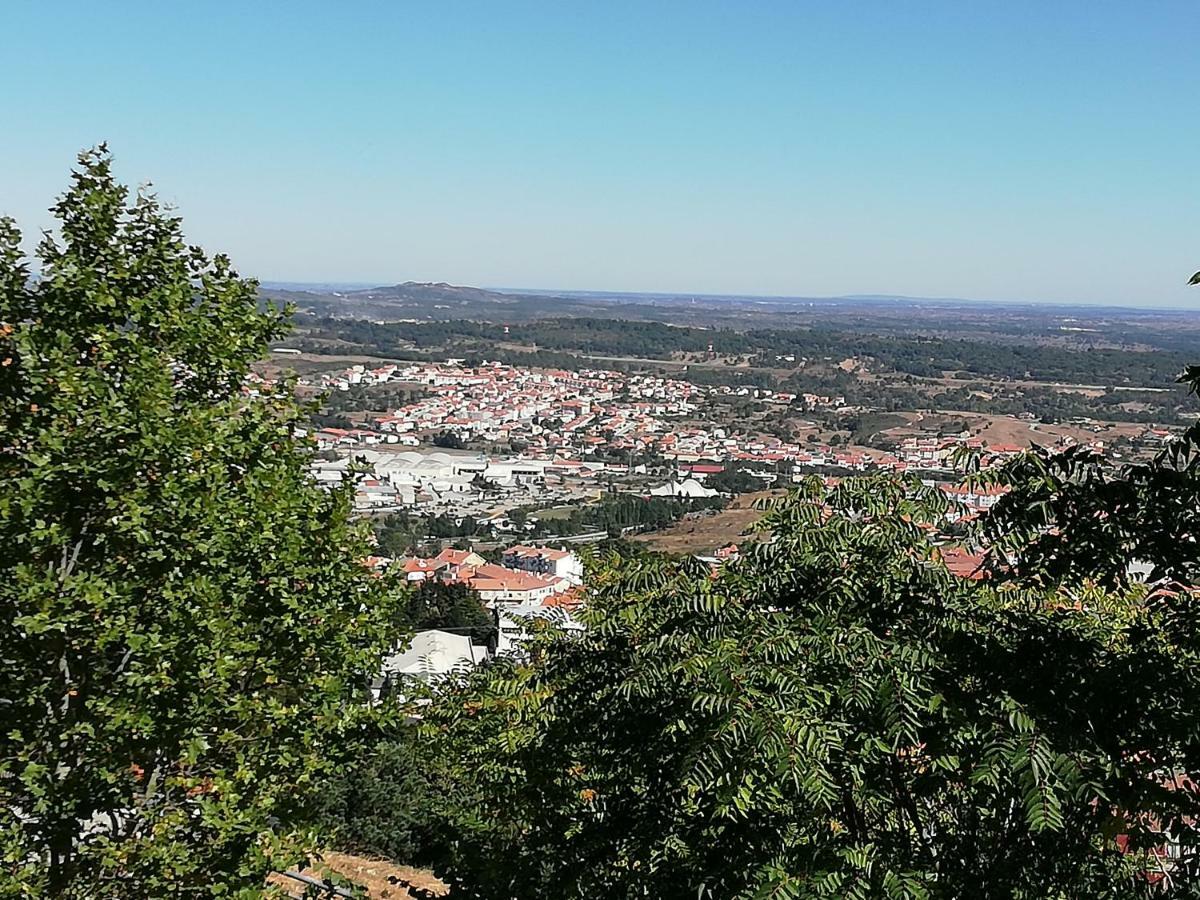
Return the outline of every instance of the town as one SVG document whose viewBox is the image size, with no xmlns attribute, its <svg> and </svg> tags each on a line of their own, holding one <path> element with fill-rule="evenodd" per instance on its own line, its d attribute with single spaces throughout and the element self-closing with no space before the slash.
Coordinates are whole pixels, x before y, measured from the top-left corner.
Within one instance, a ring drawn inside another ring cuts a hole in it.
<svg viewBox="0 0 1200 900">
<path fill-rule="evenodd" d="M 844 397 L 722 385 L 702 385 L 657 375 L 591 368 L 574 371 L 448 359 L 437 363 L 355 364 L 306 376 L 300 386 L 338 403 L 338 398 L 358 397 L 349 427 L 319 426 L 309 435 L 319 449 L 311 467 L 317 482 L 331 486 L 353 481 L 355 509 L 386 536 L 398 518 L 409 524 L 408 543 L 392 543 L 366 561 L 375 571 L 395 573 L 417 591 L 456 585 L 468 591 L 485 611 L 491 627 L 453 621 L 417 632 L 409 645 L 386 658 L 374 690 L 408 677 L 439 679 L 498 655 L 520 653 L 531 622 L 543 620 L 569 630 L 582 628 L 574 614 L 585 600 L 585 546 L 614 537 L 655 540 L 656 529 L 686 528 L 703 534 L 682 546 L 716 571 L 739 556 L 745 529 L 696 528 L 744 496 L 769 498 L 815 474 L 831 486 L 845 476 L 880 471 L 911 475 L 940 490 L 949 503 L 942 528 L 929 535 L 949 569 L 961 577 L 980 578 L 983 554 L 961 540 L 963 527 L 994 505 L 1006 488 L 971 484 L 966 473 L 996 465 L 1024 452 L 1028 445 L 994 441 L 969 429 L 895 436 L 885 446 L 825 445 L 816 440 L 788 440 L 755 426 L 755 418 L 734 423 L 723 404 L 736 400 L 766 410 L 759 422 L 788 420 L 816 428 L 806 415 L 856 416 L 871 411 L 849 406 Z M 636 510 L 656 502 L 671 504 L 667 517 L 606 527 L 586 514 L 624 495 Z M 1082 446 L 1100 455 L 1115 453 L 1093 422 L 1081 422 L 1075 433 L 1053 436 L 1053 448 Z M 1124 431 L 1125 453 L 1150 453 L 1172 440 L 1173 430 L 1145 426 Z M 398 387 L 405 401 L 380 412 L 370 391 L 393 397 Z M 1045 439 L 1032 417 L 1013 417 L 1013 425 Z"/>
<path fill-rule="evenodd" d="M 382 413 L 359 413 L 354 428 L 317 428 L 312 435 L 323 455 L 313 464 L 317 479 L 334 484 L 355 468 L 357 508 L 365 513 L 404 509 L 427 515 L 469 515 L 486 520 L 501 531 L 512 530 L 510 510 L 594 501 L 604 492 L 687 498 L 713 497 L 721 491 L 705 485 L 728 472 L 744 473 L 735 492 L 776 487 L 809 474 L 888 472 L 916 474 L 932 483 L 956 485 L 972 454 L 983 468 L 1022 453 L 1030 443 L 995 442 L 968 429 L 897 436 L 884 447 L 822 444 L 813 430 L 804 441 L 786 439 L 755 426 L 766 422 L 795 421 L 798 429 L 817 426 L 803 416 L 818 411 L 848 417 L 871 411 L 847 405 L 843 397 L 724 385 L 706 386 L 659 376 L 592 369 L 574 371 L 518 368 L 494 362 L 472 367 L 452 359 L 440 364 L 357 365 L 305 379 L 309 387 L 337 395 L 374 386 L 401 385 L 419 397 Z M 1125 441 L 1134 451 L 1158 449 L 1173 438 L 1171 429 L 1124 426 Z M 1081 444 L 1101 454 L 1121 455 L 1092 427 L 1053 437 L 1058 448 Z M 742 421 L 731 418 L 721 404 L 732 400 L 753 402 L 761 412 Z M 1035 439 L 1050 431 L 1021 417 L 1009 417 Z"/>
<path fill-rule="evenodd" d="M 218 3 L 4 3 L 7 122 L 0 178 L 0 899 L 647 900 L 1200 900 L 1200 281 L 1195 184 L 1200 3 L 964 3 Z"/>
</svg>

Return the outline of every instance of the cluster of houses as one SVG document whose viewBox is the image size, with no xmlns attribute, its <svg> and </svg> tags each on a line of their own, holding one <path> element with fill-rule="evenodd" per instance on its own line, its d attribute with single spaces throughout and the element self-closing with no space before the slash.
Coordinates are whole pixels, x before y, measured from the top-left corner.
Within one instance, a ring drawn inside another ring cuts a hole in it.
<svg viewBox="0 0 1200 900">
<path fill-rule="evenodd" d="M 855 471 L 956 470 L 955 453 L 961 448 L 983 452 L 985 465 L 1024 451 L 1018 445 L 988 444 L 971 434 L 911 436 L 889 451 L 807 445 L 705 420 L 704 405 L 735 396 L 790 410 L 847 410 L 844 397 L 777 391 L 746 386 L 700 386 L 676 379 L 596 369 L 573 371 L 514 367 L 495 362 L 472 367 L 452 359 L 444 363 L 399 363 L 370 368 L 360 365 L 316 377 L 322 387 L 346 391 L 357 385 L 404 383 L 420 391 L 419 398 L 352 428 L 323 428 L 314 434 L 320 448 L 357 453 L 366 448 L 397 450 L 428 444 L 437 434 L 451 432 L 463 440 L 512 446 L 518 467 L 544 463 L 547 470 L 573 470 L 583 475 L 613 469 L 612 460 L 654 456 L 679 463 L 730 462 L 776 463 L 786 461 L 798 468 L 833 467 Z M 382 477 L 396 487 L 400 505 L 410 505 L 420 483 L 447 480 L 443 477 L 428 479 L 416 470 L 410 478 Z M 1173 432 L 1148 428 L 1139 440 L 1150 447 L 1171 441 Z M 433 465 L 408 458 L 413 470 Z M 1104 453 L 1106 445 L 1097 439 L 1089 445 Z M 390 489 L 379 485 L 378 495 L 387 495 Z"/>
<path fill-rule="evenodd" d="M 370 368 L 360 365 L 317 377 L 322 387 L 345 392 L 359 385 L 406 384 L 415 400 L 349 428 L 323 428 L 313 435 L 319 447 L 338 452 L 313 462 L 314 478 L 329 485 L 353 479 L 359 512 L 411 508 L 426 514 L 469 515 L 492 522 L 495 532 L 520 532 L 507 518 L 507 511 L 516 506 L 593 500 L 607 476 L 647 476 L 622 480 L 621 488 L 653 497 L 705 500 L 719 493 L 707 480 L 733 465 L 775 484 L 780 473 L 791 471 L 796 481 L 817 470 L 916 472 L 955 501 L 950 522 L 984 513 L 1002 497 L 1003 489 L 959 485 L 962 449 L 979 453 L 985 467 L 1021 453 L 1025 447 L 987 443 L 969 433 L 909 436 L 888 450 L 807 445 L 705 419 L 706 403 L 740 397 L 780 410 L 846 410 L 845 397 L 790 393 L 746 386 L 701 386 L 660 376 L 593 369 L 574 371 L 520 368 L 493 362 L 472 367 L 453 359 L 444 363 L 399 363 Z M 518 545 L 492 563 L 473 551 L 448 549 L 433 557 L 383 562 L 400 567 L 409 582 L 437 581 L 468 585 L 495 614 L 498 636 L 491 647 L 473 645 L 470 635 L 425 632 L 409 648 L 389 659 L 388 672 L 439 674 L 481 661 L 489 654 L 518 650 L 530 617 L 552 619 L 565 628 L 579 628 L 571 613 L 579 601 L 584 569 L 577 555 L 566 550 Z M 513 448 L 507 455 L 419 448 L 447 431 L 462 439 Z M 976 578 L 980 560 L 952 547 L 943 554 L 952 572 Z M 670 473 L 653 481 L 641 459 L 653 458 L 673 464 Z M 1153 446 L 1170 442 L 1173 432 L 1147 428 L 1140 443 Z M 710 559 L 716 567 L 738 556 L 732 545 Z M 1104 452 L 1103 441 L 1089 445 Z"/>
<path fill-rule="evenodd" d="M 472 550 L 444 549 L 438 556 L 430 558 L 412 557 L 400 562 L 406 580 L 412 584 L 434 579 L 445 583 L 462 583 L 473 589 L 487 605 L 520 604 L 532 602 L 544 603 L 554 598 L 557 605 L 571 602 L 568 596 L 582 584 L 583 574 L 582 562 L 576 554 L 567 550 L 518 545 L 503 552 L 501 564 L 491 563 Z"/>
<path fill-rule="evenodd" d="M 369 370 L 361 367 L 322 377 L 323 386 L 348 389 L 352 385 L 398 381 L 421 387 L 422 397 L 372 420 L 370 428 L 347 430 L 327 429 L 317 434 L 318 442 L 329 445 L 375 443 L 418 444 L 420 437 L 450 431 L 465 439 L 523 445 L 532 456 L 560 454 L 578 455 L 607 440 L 606 435 L 653 434 L 668 431 L 662 419 L 692 414 L 697 408 L 691 397 L 699 389 L 689 384 L 650 376 L 630 376 L 608 371 L 530 370 L 492 362 L 474 368 L 452 363 L 391 365 Z"/>
<path fill-rule="evenodd" d="M 450 432 L 464 439 L 519 447 L 519 461 L 504 463 L 519 468 L 573 469 L 583 475 L 605 469 L 596 456 L 609 460 L 648 454 L 685 464 L 705 461 L 771 463 L 787 461 L 796 467 L 834 467 L 856 471 L 877 470 L 954 469 L 954 453 L 961 447 L 979 450 L 995 462 L 1025 449 L 1014 445 L 988 445 L 968 435 L 908 437 L 891 452 L 806 445 L 708 422 L 697 415 L 706 401 L 739 395 L 770 405 L 806 410 L 846 408 L 844 397 L 724 385 L 704 387 L 673 379 L 603 370 L 534 370 L 490 362 L 473 368 L 452 361 L 441 364 L 392 364 L 370 369 L 360 365 L 319 377 L 322 386 L 347 390 L 354 385 L 400 382 L 421 387 L 422 397 L 350 429 L 324 428 L 314 434 L 320 448 L 354 451 L 369 448 L 396 450 L 429 442 L 434 435 Z M 404 497 L 403 479 L 414 490 L 424 480 L 418 470 L 407 479 L 385 476 Z M 397 469 L 407 464 L 414 470 L 436 465 L 399 454 Z M 500 462 L 482 461 L 475 465 L 504 468 Z"/>
<path fill-rule="evenodd" d="M 316 479 L 332 485 L 352 476 L 356 484 L 356 508 L 364 513 L 400 510 L 486 522 L 493 534 L 524 534 L 525 528 L 509 519 L 512 509 L 558 506 L 593 501 L 606 486 L 650 496 L 680 499 L 706 499 L 719 493 L 707 478 L 732 466 L 761 477 L 765 488 L 778 484 L 778 475 L 789 472 L 798 481 L 815 471 L 916 473 L 926 480 L 953 484 L 965 469 L 960 450 L 976 451 L 987 467 L 1024 451 L 1016 444 L 989 443 L 970 433 L 906 436 L 887 450 L 865 447 L 832 447 L 801 443 L 706 419 L 706 404 L 721 397 L 737 396 L 792 409 L 845 409 L 844 397 L 791 393 L 744 386 L 699 386 L 673 379 L 596 369 L 576 371 L 520 368 L 493 362 L 474 367 L 452 360 L 445 363 L 399 363 L 370 368 L 359 365 L 317 377 L 325 387 L 347 391 L 356 385 L 402 383 L 413 387 L 418 399 L 348 429 L 325 428 L 314 434 L 320 447 L 337 451 L 312 463 Z M 506 454 L 430 449 L 426 444 L 446 431 L 511 447 Z M 1135 443 L 1155 448 L 1174 438 L 1170 430 L 1148 428 Z M 968 495 L 961 498 L 971 514 L 986 509 L 994 498 Z M 1102 453 L 1109 449 L 1098 438 L 1087 445 Z"/>
<path fill-rule="evenodd" d="M 407 646 L 384 659 L 375 687 L 377 696 L 389 679 L 415 677 L 429 681 L 469 669 L 493 656 L 518 653 L 534 620 L 545 620 L 566 631 L 583 630 L 571 613 L 579 606 L 584 574 L 583 561 L 570 550 L 517 544 L 502 552 L 500 563 L 490 563 L 476 551 L 447 548 L 432 558 L 413 557 L 400 560 L 372 557 L 367 564 L 377 568 L 397 567 L 408 583 L 416 585 L 434 580 L 445 584 L 461 584 L 471 588 L 494 617 L 497 632 L 491 644 L 478 644 L 476 635 L 436 629 L 418 632 Z"/>
<path fill-rule="evenodd" d="M 489 643 L 481 643 L 475 634 L 436 629 L 418 632 L 408 645 L 385 658 L 375 688 L 377 697 L 387 683 L 414 677 L 428 682 L 465 672 L 495 656 L 519 653 L 535 622 L 541 620 L 568 632 L 581 632 L 584 627 L 574 615 L 583 602 L 584 568 L 580 557 L 568 549 L 519 544 L 502 551 L 499 563 L 490 562 L 475 550 L 448 548 L 431 557 L 411 557 L 399 560 L 374 557 L 367 561 L 372 567 L 397 570 L 410 585 L 418 586 L 428 581 L 469 586 L 493 617 L 496 631 Z M 949 522 L 988 509 L 1003 495 L 1003 489 L 940 485 L 959 508 L 948 517 Z M 937 553 L 952 574 L 975 581 L 984 577 L 983 555 L 950 543 L 939 547 Z M 741 549 L 734 543 L 697 558 L 711 565 L 715 577 L 722 566 L 740 559 Z"/>
<path fill-rule="evenodd" d="M 839 408 L 845 398 L 724 385 L 707 387 L 653 375 L 586 369 L 576 371 L 518 368 L 494 362 L 471 368 L 454 361 L 441 364 L 392 364 L 370 369 L 360 365 L 316 379 L 320 386 L 342 391 L 360 385 L 400 382 L 421 388 L 422 397 L 353 428 L 323 428 L 314 435 L 321 449 L 360 448 L 381 445 L 416 446 L 438 434 L 450 431 L 463 439 L 520 447 L 525 457 L 584 460 L 602 450 L 607 455 L 654 453 L 670 459 L 729 459 L 740 453 L 758 457 L 774 452 L 799 454 L 797 445 L 740 436 L 721 426 L 694 423 L 702 403 L 712 399 L 741 397 L 775 405 L 805 409 Z"/>
</svg>

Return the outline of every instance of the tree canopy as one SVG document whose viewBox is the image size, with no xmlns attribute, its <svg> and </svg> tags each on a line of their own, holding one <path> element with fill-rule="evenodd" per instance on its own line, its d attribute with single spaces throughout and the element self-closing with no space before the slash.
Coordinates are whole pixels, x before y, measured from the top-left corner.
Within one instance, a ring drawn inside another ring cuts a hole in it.
<svg viewBox="0 0 1200 900">
<path fill-rule="evenodd" d="M 259 893 L 267 870 L 290 862 L 307 844 L 295 830 L 307 786 L 330 769 L 367 715 L 367 684 L 395 620 L 396 590 L 359 563 L 370 552 L 346 490 L 323 491 L 306 474 L 311 445 L 296 439 L 307 413 L 295 403 L 290 386 L 253 380 L 249 366 L 285 328 L 286 311 L 258 307 L 256 282 L 238 277 L 228 258 L 185 245 L 180 220 L 145 190 L 132 197 L 115 179 L 104 147 L 82 154 L 69 188 L 54 207 L 58 234 L 43 238 L 34 275 L 12 220 L 0 221 L 0 626 L 6 636 L 0 654 L 0 895 L 142 896 Z"/>
<path fill-rule="evenodd" d="M 1194 594 L 1149 585 L 964 578 L 950 572 L 926 534 L 948 511 L 944 497 L 917 484 L 876 477 L 848 479 L 829 489 L 815 478 L 767 513 L 769 536 L 715 578 L 706 565 L 644 554 L 606 559 L 594 574 L 583 637 L 545 631 L 524 661 L 495 666 L 444 692 L 418 731 L 445 797 L 433 808 L 443 825 L 440 869 L 465 897 L 1080 897 L 1187 896 L 1195 889 L 1198 798 L 1190 779 L 1200 766 L 1196 700 L 1200 686 Z M 1167 834 L 1178 857 L 1163 865 Z"/>
<path fill-rule="evenodd" d="M 944 528 L 951 501 L 937 489 L 893 477 L 811 478 L 768 506 L 757 538 L 719 569 L 616 542 L 593 558 L 581 632 L 532 619 L 520 653 L 422 689 L 420 706 L 368 703 L 368 682 L 398 629 L 451 621 L 483 626 L 483 611 L 468 590 L 432 586 L 406 600 L 395 582 L 364 567 L 369 534 L 351 519 L 350 486 L 324 491 L 306 473 L 313 446 L 296 437 L 307 416 L 289 385 L 255 378 L 250 365 L 283 330 L 287 312 L 259 306 L 256 284 L 183 240 L 180 221 L 145 191 L 130 199 L 103 148 L 83 155 L 32 273 L 14 223 L 0 219 L 0 621 L 8 637 L 0 651 L 0 896 L 257 896 L 269 870 L 291 864 L 320 837 L 432 863 L 462 898 L 1066 898 L 1194 897 L 1200 894 L 1200 591 L 1200 424 L 1149 463 L 1116 467 L 1083 450 L 1037 451 L 973 478 L 1009 489 L 993 511 L 957 536 L 985 560 L 971 578 L 948 568 Z M 597 506 L 614 532 L 680 511 L 620 496 Z M 612 327 L 617 338 L 659 339 L 658 331 Z M 1196 390 L 1200 367 L 1180 379 Z"/>
<path fill-rule="evenodd" d="M 439 686 L 418 727 L 392 734 L 339 796 L 392 798 L 392 812 L 342 809 L 341 832 L 358 846 L 431 862 L 459 896 L 481 900 L 592 897 L 1184 898 L 1200 894 L 1200 641 L 1197 512 L 1200 508 L 1200 426 L 1194 426 L 1150 463 L 1117 466 L 1086 450 L 1035 450 L 972 480 L 1008 490 L 991 513 L 946 527 L 950 501 L 936 489 L 888 476 L 806 481 L 787 498 L 771 502 L 758 539 L 720 569 L 623 545 L 593 559 L 582 634 L 540 628 L 521 654 Z M 949 532 L 982 562 L 969 576 L 947 565 Z M 417 819 L 393 791 L 399 783 L 422 804 Z M 1179 379 L 1195 393 L 1200 369 L 1188 368 Z"/>
<path fill-rule="evenodd" d="M 495 623 L 490 613 L 484 608 L 478 593 L 467 584 L 460 582 L 446 583 L 436 579 L 426 579 L 408 594 L 407 605 L 402 614 L 402 620 L 411 631 L 438 629 L 469 635 L 475 643 L 486 644 L 496 631 Z"/>
</svg>

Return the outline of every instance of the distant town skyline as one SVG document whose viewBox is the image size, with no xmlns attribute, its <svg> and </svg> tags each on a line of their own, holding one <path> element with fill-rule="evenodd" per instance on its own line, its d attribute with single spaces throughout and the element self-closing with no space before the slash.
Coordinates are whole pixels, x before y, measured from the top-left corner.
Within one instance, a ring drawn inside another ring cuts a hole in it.
<svg viewBox="0 0 1200 900">
<path fill-rule="evenodd" d="M 189 7 L 146 3 L 8 3 L 0 14 L 0 44 L 12 82 L 0 155 L 0 214 L 16 217 L 32 247 L 79 149 L 107 140 L 123 180 L 147 181 L 183 215 L 189 239 L 231 255 L 240 270 L 266 281 L 387 284 L 409 280 L 534 289 L 814 297 L 872 294 L 1163 307 L 1196 306 L 1185 279 L 1200 266 L 1200 196 L 1194 188 L 1200 125 L 1191 111 L 1200 87 L 1200 4 L 1168 0 L 1148 4 L 1014 3 L 985 7 L 944 1 L 921 4 L 669 3 L 549 4 L 295 3 L 285 9 L 217 2 Z"/>
</svg>

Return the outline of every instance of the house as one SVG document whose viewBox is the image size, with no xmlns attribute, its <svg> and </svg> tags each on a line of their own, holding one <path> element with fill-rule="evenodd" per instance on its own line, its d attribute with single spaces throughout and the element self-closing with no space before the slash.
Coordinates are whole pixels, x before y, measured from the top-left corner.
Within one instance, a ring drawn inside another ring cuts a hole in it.
<svg viewBox="0 0 1200 900">
<path fill-rule="evenodd" d="M 473 551 L 450 548 L 444 549 L 432 560 L 435 564 L 449 566 L 453 568 L 471 567 L 483 565 L 487 562 L 483 557 Z"/>
<path fill-rule="evenodd" d="M 512 558 L 541 571 L 531 571 L 489 563 L 475 551 L 447 548 L 431 559 L 410 558 L 403 561 L 406 580 L 416 583 L 434 577 L 445 583 L 463 583 L 478 593 L 482 602 L 493 605 L 532 602 L 541 603 L 554 595 L 568 591 L 582 580 L 582 565 L 574 555 L 563 551 L 549 551 L 544 561 L 537 554 L 538 548 L 516 547 Z"/>
<path fill-rule="evenodd" d="M 402 564 L 405 580 L 411 583 L 418 583 L 436 576 L 438 568 L 431 560 L 416 558 L 404 559 Z"/>
<path fill-rule="evenodd" d="M 986 578 L 987 574 L 983 567 L 986 560 L 985 554 L 979 553 L 973 553 L 961 547 L 953 546 L 942 547 L 938 552 L 943 563 L 950 572 L 957 577 L 978 581 Z"/>
<path fill-rule="evenodd" d="M 520 545 L 516 545 L 504 551 L 501 562 L 507 568 L 565 579 L 575 585 L 581 584 L 583 579 L 583 562 L 577 555 L 567 550 Z"/>
<path fill-rule="evenodd" d="M 972 486 L 943 484 L 939 484 L 939 489 L 950 498 L 970 512 L 982 512 L 991 508 L 1009 491 L 1008 487 L 1001 485 Z M 948 516 L 951 520 L 957 519 L 960 514 L 956 511 Z"/>
<path fill-rule="evenodd" d="M 439 630 L 426 630 L 414 635 L 407 649 L 384 657 L 379 674 L 372 686 L 372 692 L 377 700 L 385 683 L 412 678 L 428 682 L 471 669 L 486 658 L 487 652 L 485 647 L 473 645 L 468 636 L 454 634 Z"/>
<path fill-rule="evenodd" d="M 509 605 L 497 611 L 497 638 L 496 651 L 497 655 L 505 655 L 519 651 L 521 644 L 529 638 L 531 628 L 537 620 L 547 622 L 555 627 L 568 632 L 581 633 L 584 629 L 583 625 L 573 618 L 569 610 L 562 606 L 533 602 Z"/>
<path fill-rule="evenodd" d="M 550 577 L 511 569 L 497 565 L 485 564 L 461 571 L 458 579 L 466 583 L 479 594 L 482 601 L 491 604 L 518 604 L 528 602 L 541 603 L 553 595 L 567 590 L 571 585 L 565 578 Z"/>
</svg>

